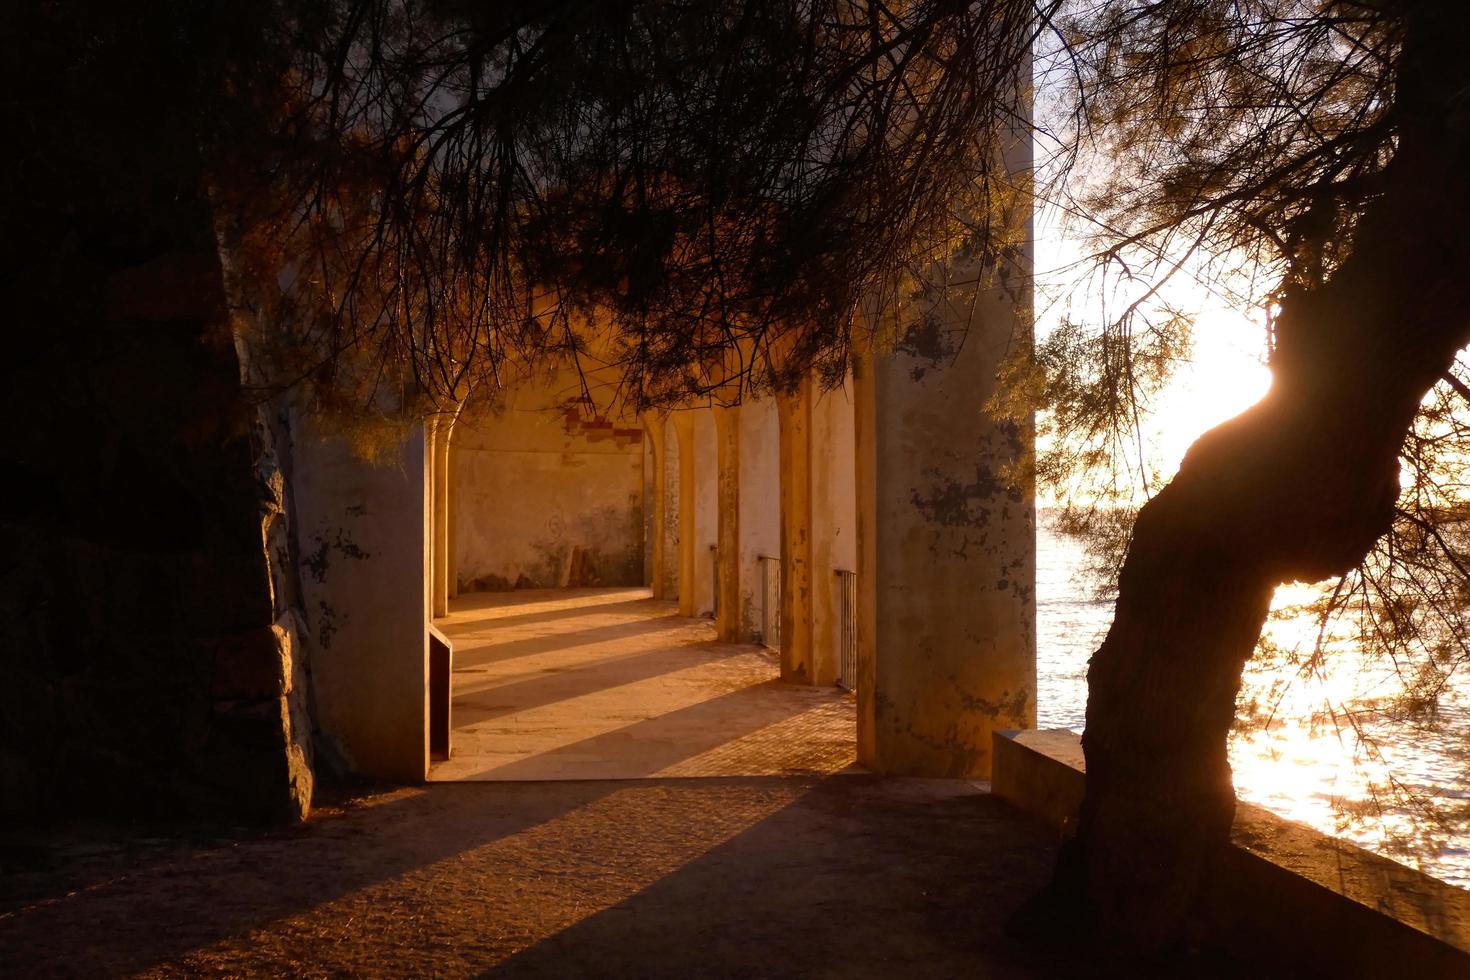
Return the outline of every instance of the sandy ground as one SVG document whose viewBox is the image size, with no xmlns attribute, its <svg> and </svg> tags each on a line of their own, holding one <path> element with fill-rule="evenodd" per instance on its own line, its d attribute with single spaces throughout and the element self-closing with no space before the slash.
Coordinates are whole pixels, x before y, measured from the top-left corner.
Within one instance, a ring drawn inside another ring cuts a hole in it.
<svg viewBox="0 0 1470 980">
<path fill-rule="evenodd" d="M 675 603 L 653 600 L 646 589 L 588 589 L 469 594 L 451 601 L 450 615 L 436 622 L 454 644 L 453 757 L 432 769 L 432 780 L 607 779 L 833 773 L 856 764 L 854 697 L 837 689 L 780 683 L 777 655 L 756 645 L 716 643 L 711 620 L 677 618 Z"/>
<path fill-rule="evenodd" d="M 1054 847 L 1046 831 L 969 784 L 843 777 L 443 784 L 369 794 L 322 811 L 302 827 L 265 834 L 186 839 L 65 832 L 7 841 L 0 858 L 0 975 L 10 977 L 99 976 L 882 977 L 1067 977 L 1139 975 L 1131 969 L 1105 969 L 1060 947 L 1023 946 L 1005 932 L 1006 918 L 1047 877 Z"/>
<path fill-rule="evenodd" d="M 852 700 L 842 693 L 778 683 L 773 657 L 757 648 L 714 644 L 708 623 L 679 619 L 644 595 L 482 597 L 458 604 L 449 626 L 459 645 L 459 764 L 435 771 L 439 778 L 479 780 L 357 792 L 327 800 L 304 825 L 270 831 L 198 826 L 156 829 L 76 826 L 0 834 L 0 978 L 83 976 L 700 977 L 1000 978 L 1138 976 L 1133 967 L 1104 969 L 1056 940 L 1038 948 L 1013 939 L 1004 926 L 1014 910 L 1045 883 L 1054 859 L 1053 835 L 968 781 L 881 780 L 854 771 Z"/>
</svg>

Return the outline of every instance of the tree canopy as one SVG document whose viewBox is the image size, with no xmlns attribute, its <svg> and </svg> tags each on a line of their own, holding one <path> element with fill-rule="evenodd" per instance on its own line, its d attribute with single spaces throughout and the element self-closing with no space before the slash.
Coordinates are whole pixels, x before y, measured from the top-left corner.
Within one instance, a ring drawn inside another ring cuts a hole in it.
<svg viewBox="0 0 1470 980">
<path fill-rule="evenodd" d="M 559 350 L 612 361 L 623 369 L 625 401 L 640 406 L 709 391 L 733 375 L 760 385 L 789 380 L 811 365 L 841 376 L 859 307 L 883 305 L 919 280 L 932 259 L 966 248 L 994 264 L 1020 247 L 1017 231 L 995 220 L 1025 187 L 1003 162 L 1007 144 L 1026 137 L 1030 50 L 1039 25 L 1030 1 L 989 4 L 822 2 L 425 4 L 390 0 L 338 0 L 284 25 L 293 60 L 272 159 L 233 168 L 268 181 L 232 180 L 242 241 L 263 258 L 260 282 L 285 263 L 295 278 L 279 316 L 298 375 L 354 391 L 377 376 L 379 357 L 400 365 L 433 401 L 459 400 L 471 388 L 496 385 L 506 365 Z M 367 377 L 349 378 L 345 350 L 372 350 Z M 586 342 L 589 323 L 603 336 L 599 346 Z"/>
</svg>

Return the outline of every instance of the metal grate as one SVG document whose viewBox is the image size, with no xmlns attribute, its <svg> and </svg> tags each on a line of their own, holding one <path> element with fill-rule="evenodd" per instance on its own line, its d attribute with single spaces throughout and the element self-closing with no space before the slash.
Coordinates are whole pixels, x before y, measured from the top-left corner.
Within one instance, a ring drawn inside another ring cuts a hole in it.
<svg viewBox="0 0 1470 980">
<path fill-rule="evenodd" d="M 760 554 L 757 558 L 761 568 L 762 594 L 761 619 L 761 642 L 770 649 L 780 650 L 780 624 L 779 609 L 781 589 L 781 564 L 779 558 Z"/>
<path fill-rule="evenodd" d="M 837 685 L 851 691 L 856 691 L 857 679 L 857 631 L 856 627 L 857 605 L 857 576 L 855 572 L 838 569 L 835 573 L 838 580 L 838 646 L 839 665 Z"/>
</svg>

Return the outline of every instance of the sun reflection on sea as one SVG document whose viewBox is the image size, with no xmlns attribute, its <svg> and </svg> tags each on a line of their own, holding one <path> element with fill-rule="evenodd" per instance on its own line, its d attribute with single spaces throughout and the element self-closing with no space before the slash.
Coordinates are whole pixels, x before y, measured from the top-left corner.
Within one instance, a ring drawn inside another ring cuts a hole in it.
<svg viewBox="0 0 1470 980">
<path fill-rule="evenodd" d="M 1288 585 L 1277 592 L 1269 633 L 1283 653 L 1280 657 L 1247 664 L 1240 701 L 1246 721 L 1231 740 L 1230 755 L 1238 796 L 1282 815 L 1397 858 L 1461 887 L 1470 887 L 1470 843 L 1463 826 L 1447 840 L 1429 846 L 1413 837 L 1424 825 L 1392 791 L 1394 782 L 1428 800 L 1451 806 L 1470 799 L 1470 774 L 1456 762 L 1455 743 L 1470 745 L 1470 705 L 1450 700 L 1435 731 L 1418 732 L 1387 721 L 1371 707 L 1401 689 L 1391 667 L 1365 663 L 1343 644 L 1347 637 L 1328 637 L 1328 657 L 1313 658 L 1319 628 L 1316 618 L 1301 611 L 1320 595 L 1317 585 Z M 1038 727 L 1083 730 L 1086 700 L 1086 662 L 1101 641 L 1111 620 L 1112 602 L 1094 597 L 1081 573 L 1084 558 L 1077 543 L 1052 533 L 1042 520 L 1038 535 Z M 1381 755 L 1365 749 L 1353 726 L 1381 740 Z"/>
<path fill-rule="evenodd" d="M 1313 608 L 1326 586 L 1297 583 L 1278 589 L 1265 633 L 1277 652 L 1247 666 L 1240 700 L 1244 721 L 1232 741 L 1231 757 L 1239 796 L 1370 848 L 1406 858 L 1457 884 L 1470 885 L 1470 842 L 1452 833 L 1447 841 L 1428 841 L 1422 835 L 1435 821 L 1415 818 L 1414 808 L 1451 805 L 1470 796 L 1470 778 L 1454 761 L 1453 740 L 1462 737 L 1468 711 L 1452 697 L 1446 699 L 1438 730 L 1416 732 L 1388 719 L 1380 709 L 1403 693 L 1403 683 L 1390 664 L 1366 660 L 1358 651 L 1348 625 L 1323 628 Z"/>
</svg>

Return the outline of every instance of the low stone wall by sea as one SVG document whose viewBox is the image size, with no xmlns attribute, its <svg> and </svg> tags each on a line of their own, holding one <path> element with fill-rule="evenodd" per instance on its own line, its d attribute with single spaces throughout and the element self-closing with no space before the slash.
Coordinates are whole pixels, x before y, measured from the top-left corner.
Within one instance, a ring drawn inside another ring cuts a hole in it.
<svg viewBox="0 0 1470 980">
<path fill-rule="evenodd" d="M 1213 942 L 1228 951 L 1277 963 L 1304 976 L 1451 978 L 1470 978 L 1470 892 L 1255 806 L 1242 803 L 1237 808 L 1226 875 L 1212 884 L 1213 906 L 1209 913 Z M 992 788 L 997 795 L 1067 834 L 1074 829 L 1085 783 L 1085 767 L 1079 735 L 1067 730 L 996 731 Z"/>
</svg>

